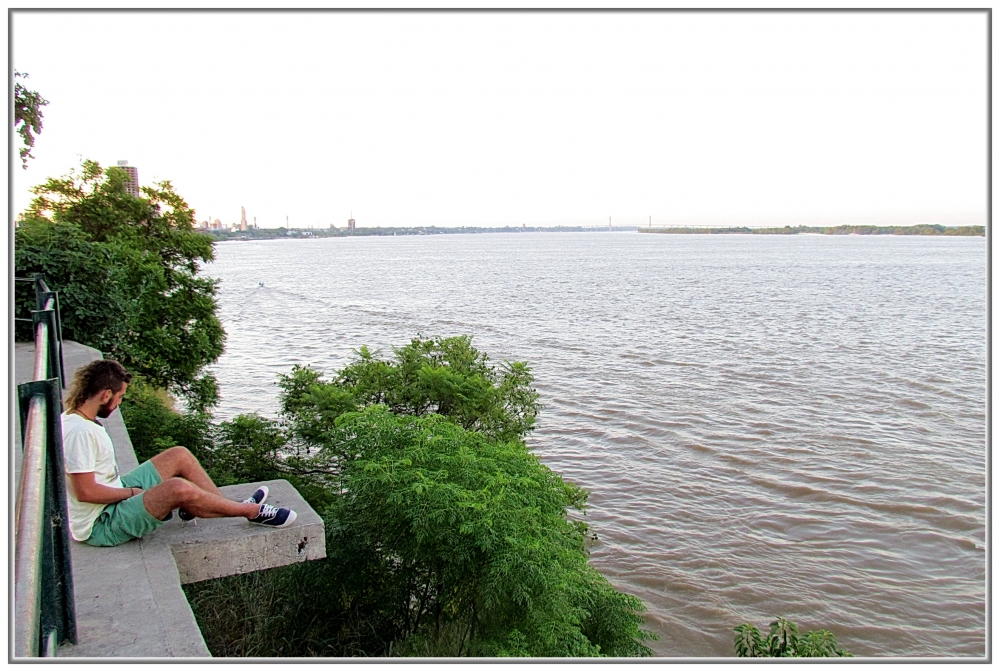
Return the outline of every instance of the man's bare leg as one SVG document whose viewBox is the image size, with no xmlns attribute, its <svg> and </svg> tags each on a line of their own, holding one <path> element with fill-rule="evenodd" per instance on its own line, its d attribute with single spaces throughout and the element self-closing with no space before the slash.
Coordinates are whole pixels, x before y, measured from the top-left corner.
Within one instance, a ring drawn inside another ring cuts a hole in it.
<svg viewBox="0 0 1000 672">
<path fill-rule="evenodd" d="M 221 496 L 220 492 L 193 454 L 187 448 L 180 446 L 175 446 L 160 453 L 151 459 L 161 478 L 165 483 L 169 478 L 179 477 L 185 479 L 204 491 Z M 199 515 L 186 506 L 184 508 L 194 515 Z"/>
<path fill-rule="evenodd" d="M 144 492 L 143 503 L 146 510 L 158 520 L 162 520 L 175 508 L 182 507 L 194 516 L 205 518 L 226 517 L 242 517 L 250 519 L 258 516 L 261 505 L 250 503 L 235 502 L 215 493 L 206 491 L 184 478 L 172 477 Z"/>
</svg>

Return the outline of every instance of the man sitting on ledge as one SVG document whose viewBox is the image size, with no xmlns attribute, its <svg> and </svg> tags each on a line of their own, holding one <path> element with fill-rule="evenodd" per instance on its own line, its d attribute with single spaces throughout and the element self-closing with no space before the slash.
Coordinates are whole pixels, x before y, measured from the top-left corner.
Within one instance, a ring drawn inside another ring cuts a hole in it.
<svg viewBox="0 0 1000 672">
<path fill-rule="evenodd" d="M 186 448 L 178 446 L 165 450 L 126 474 L 120 476 L 111 437 L 96 418 L 107 418 L 120 404 L 132 377 L 119 363 L 111 360 L 96 360 L 77 370 L 66 401 L 67 411 L 61 415 L 71 535 L 75 540 L 98 546 L 114 546 L 142 536 L 158 528 L 178 507 L 181 519 L 243 516 L 251 522 L 274 527 L 284 527 L 294 522 L 297 513 L 287 508 L 279 508 L 263 503 L 268 494 L 265 486 L 240 503 L 224 498 L 198 461 Z"/>
</svg>

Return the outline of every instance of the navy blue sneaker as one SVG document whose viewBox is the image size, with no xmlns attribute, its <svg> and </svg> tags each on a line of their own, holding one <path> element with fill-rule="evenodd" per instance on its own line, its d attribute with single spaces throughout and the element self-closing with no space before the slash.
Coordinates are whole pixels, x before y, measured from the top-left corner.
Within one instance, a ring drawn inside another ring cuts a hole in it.
<svg viewBox="0 0 1000 672">
<path fill-rule="evenodd" d="M 296 512 L 290 509 L 282 507 L 278 508 L 268 504 L 261 504 L 258 516 L 248 522 L 274 527 L 284 527 L 292 524 L 295 520 L 297 516 Z"/>
<path fill-rule="evenodd" d="M 259 488 L 248 498 L 242 501 L 242 503 L 247 504 L 253 503 L 254 504 L 263 504 L 267 497 L 269 492 L 268 488 L 266 485 Z"/>
</svg>

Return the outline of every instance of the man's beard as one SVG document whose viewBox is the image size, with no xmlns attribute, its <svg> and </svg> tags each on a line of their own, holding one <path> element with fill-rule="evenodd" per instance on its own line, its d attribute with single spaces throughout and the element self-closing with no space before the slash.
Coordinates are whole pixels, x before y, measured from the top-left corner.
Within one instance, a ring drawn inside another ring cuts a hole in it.
<svg viewBox="0 0 1000 672">
<path fill-rule="evenodd" d="M 104 419 L 108 418 L 114 410 L 110 405 L 110 403 L 101 406 L 96 413 L 97 417 Z"/>
</svg>

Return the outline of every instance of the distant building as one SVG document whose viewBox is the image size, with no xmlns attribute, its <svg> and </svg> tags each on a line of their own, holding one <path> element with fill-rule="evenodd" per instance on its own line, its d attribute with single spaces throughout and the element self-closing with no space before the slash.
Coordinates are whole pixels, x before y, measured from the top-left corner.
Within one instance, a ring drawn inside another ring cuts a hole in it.
<svg viewBox="0 0 1000 672">
<path fill-rule="evenodd" d="M 239 227 L 239 231 L 247 231 L 247 223 L 246 219 L 245 208 L 241 205 L 241 219 Z"/>
<path fill-rule="evenodd" d="M 348 220 L 348 230 L 350 231 L 354 231 L 355 229 L 355 218 L 354 220 L 353 217 Z"/>
<path fill-rule="evenodd" d="M 127 175 L 126 190 L 128 193 L 134 197 L 140 197 L 138 173 L 137 167 L 129 166 L 127 160 L 119 160 L 117 163 L 118 167 L 125 171 Z"/>
</svg>

